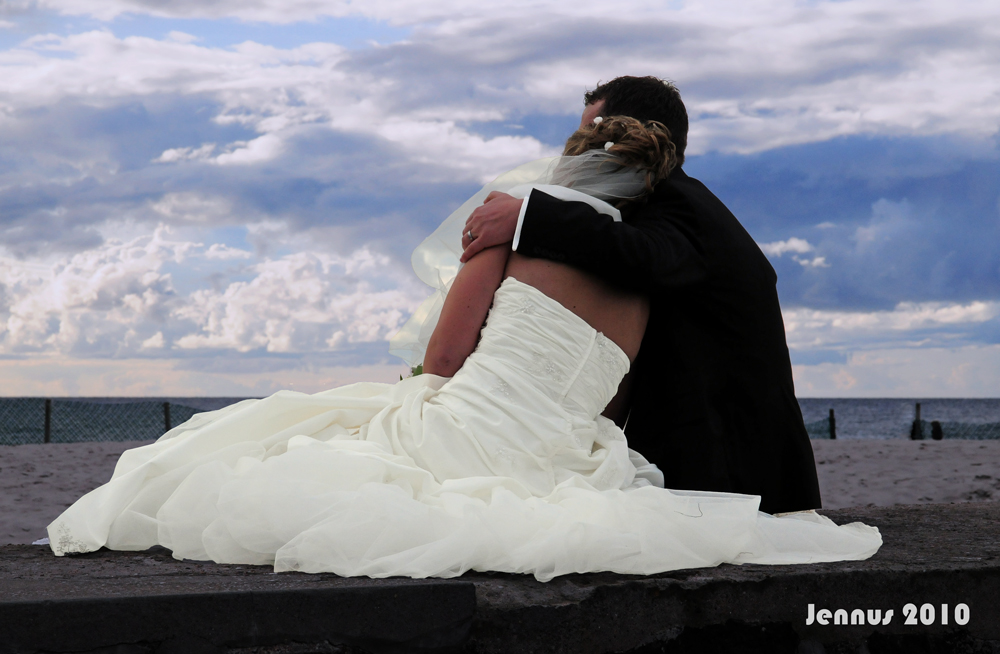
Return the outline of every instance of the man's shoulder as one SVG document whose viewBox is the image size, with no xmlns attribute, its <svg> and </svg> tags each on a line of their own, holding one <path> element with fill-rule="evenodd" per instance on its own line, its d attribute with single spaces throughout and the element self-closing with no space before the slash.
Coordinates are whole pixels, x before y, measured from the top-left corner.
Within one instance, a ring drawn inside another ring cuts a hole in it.
<svg viewBox="0 0 1000 654">
<path fill-rule="evenodd" d="M 677 168 L 656 186 L 647 203 L 639 212 L 639 216 L 652 218 L 659 217 L 670 217 L 687 221 L 705 219 L 735 220 L 735 217 L 722 201 L 699 180 L 688 175 L 683 169 Z"/>
<path fill-rule="evenodd" d="M 773 280 L 775 276 L 774 270 L 744 226 L 722 201 L 700 181 L 677 169 L 669 177 L 658 184 L 647 205 L 634 219 L 636 225 L 642 220 L 665 221 L 698 242 L 700 250 L 727 270 L 739 270 L 741 275 L 746 274 L 748 270 L 758 270 L 764 279 Z"/>
<path fill-rule="evenodd" d="M 650 200 L 657 201 L 665 201 L 678 196 L 689 197 L 693 201 L 712 201 L 721 205 L 722 203 L 708 188 L 703 182 L 689 175 L 681 168 L 676 168 L 670 175 L 656 186 Z"/>
</svg>

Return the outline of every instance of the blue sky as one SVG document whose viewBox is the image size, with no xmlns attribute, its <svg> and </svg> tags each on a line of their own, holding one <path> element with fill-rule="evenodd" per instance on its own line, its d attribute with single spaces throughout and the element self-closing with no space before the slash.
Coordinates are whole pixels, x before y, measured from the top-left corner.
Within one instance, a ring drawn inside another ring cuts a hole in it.
<svg viewBox="0 0 1000 654">
<path fill-rule="evenodd" d="M 3 395 L 253 395 L 286 388 L 310 391 L 359 380 L 393 380 L 406 368 L 387 354 L 387 340 L 428 293 L 409 270 L 409 254 L 425 235 L 486 180 L 524 161 L 554 154 L 578 122 L 584 90 L 619 74 L 654 74 L 677 82 L 693 119 L 686 168 L 728 203 L 776 268 L 798 393 L 802 396 L 995 397 L 1000 393 L 1000 11 L 994 2 L 729 0 L 698 2 L 515 2 L 495 7 L 455 0 L 287 1 L 17 0 L 0 5 L 0 384 Z"/>
</svg>

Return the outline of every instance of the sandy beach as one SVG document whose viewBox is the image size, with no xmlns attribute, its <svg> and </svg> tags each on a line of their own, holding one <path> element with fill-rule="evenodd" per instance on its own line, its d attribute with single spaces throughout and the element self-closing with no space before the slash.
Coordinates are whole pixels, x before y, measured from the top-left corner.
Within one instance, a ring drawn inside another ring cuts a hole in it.
<svg viewBox="0 0 1000 654">
<path fill-rule="evenodd" d="M 1000 441 L 818 440 L 813 442 L 824 507 L 831 509 L 859 506 L 984 501 L 1000 499 Z M 78 497 L 108 480 L 122 451 L 144 443 L 91 443 L 0 446 L 0 544 L 26 544 L 45 536 L 45 526 Z"/>
</svg>

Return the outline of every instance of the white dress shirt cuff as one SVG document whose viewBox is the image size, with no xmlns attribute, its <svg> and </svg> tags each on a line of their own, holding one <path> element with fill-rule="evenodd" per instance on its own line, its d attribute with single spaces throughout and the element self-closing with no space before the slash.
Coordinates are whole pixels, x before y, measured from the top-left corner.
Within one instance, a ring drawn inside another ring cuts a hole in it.
<svg viewBox="0 0 1000 654">
<path fill-rule="evenodd" d="M 518 247 L 523 223 L 530 198 L 530 192 L 523 200 L 521 206 L 511 247 L 512 251 L 516 251 Z"/>
<path fill-rule="evenodd" d="M 599 213 L 610 216 L 616 222 L 621 222 L 621 215 L 619 210 L 606 202 L 576 190 L 556 185 L 543 185 L 527 184 L 513 187 L 508 192 L 511 196 L 524 198 L 521 207 L 512 244 L 512 250 L 516 251 L 518 247 L 524 219 L 532 190 L 539 190 L 559 200 L 584 203 L 590 205 Z"/>
</svg>

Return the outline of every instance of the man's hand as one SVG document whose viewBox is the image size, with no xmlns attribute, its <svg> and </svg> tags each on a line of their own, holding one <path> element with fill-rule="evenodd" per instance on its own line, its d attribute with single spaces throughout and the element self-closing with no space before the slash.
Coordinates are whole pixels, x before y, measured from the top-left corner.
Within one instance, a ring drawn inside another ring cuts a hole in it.
<svg viewBox="0 0 1000 654">
<path fill-rule="evenodd" d="M 524 200 L 513 197 L 505 193 L 494 191 L 489 194 L 482 205 L 472 212 L 466 223 L 462 239 L 463 253 L 460 261 L 464 263 L 483 249 L 494 246 L 512 242 L 516 229 L 518 217 Z M 469 238 L 470 231 L 474 238 Z"/>
</svg>

